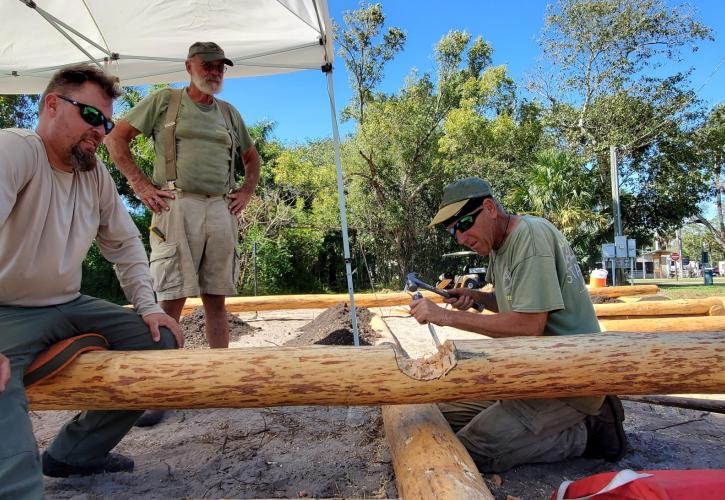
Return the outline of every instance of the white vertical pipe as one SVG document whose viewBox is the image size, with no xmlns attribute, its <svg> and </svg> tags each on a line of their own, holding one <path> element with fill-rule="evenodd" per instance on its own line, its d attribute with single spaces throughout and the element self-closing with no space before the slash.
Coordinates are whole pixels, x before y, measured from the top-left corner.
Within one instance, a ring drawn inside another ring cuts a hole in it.
<svg viewBox="0 0 725 500">
<path fill-rule="evenodd" d="M 347 278 L 348 291 L 350 299 L 350 312 L 353 331 L 354 345 L 359 347 L 359 337 L 355 305 L 348 234 L 348 228 L 346 214 L 346 206 L 341 162 L 340 141 L 338 126 L 336 116 L 336 109 L 334 97 L 333 80 L 332 69 L 326 72 L 330 106 L 334 143 L 335 158 L 337 174 L 337 185 L 343 242 L 343 246 Z"/>
</svg>

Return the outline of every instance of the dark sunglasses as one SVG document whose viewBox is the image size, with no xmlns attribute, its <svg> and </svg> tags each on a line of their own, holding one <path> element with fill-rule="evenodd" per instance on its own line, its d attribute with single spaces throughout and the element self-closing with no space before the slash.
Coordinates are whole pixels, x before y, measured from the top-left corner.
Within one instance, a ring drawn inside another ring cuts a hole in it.
<svg viewBox="0 0 725 500">
<path fill-rule="evenodd" d="M 457 231 L 464 232 L 469 230 L 474 224 L 479 214 L 482 212 L 483 208 L 479 208 L 479 209 L 472 213 L 462 217 L 456 221 L 456 222 L 448 231 L 455 240 Z"/>
<path fill-rule="evenodd" d="M 113 121 L 105 117 L 105 115 L 98 109 L 90 105 L 78 102 L 63 96 L 56 94 L 59 98 L 76 106 L 79 108 L 81 117 L 85 122 L 94 127 L 101 125 L 103 125 L 106 134 L 109 134 L 115 125 Z"/>
<path fill-rule="evenodd" d="M 225 63 L 213 63 L 204 61 L 200 64 L 205 72 L 210 73 L 214 71 L 221 73 L 226 73 L 227 67 Z"/>
</svg>

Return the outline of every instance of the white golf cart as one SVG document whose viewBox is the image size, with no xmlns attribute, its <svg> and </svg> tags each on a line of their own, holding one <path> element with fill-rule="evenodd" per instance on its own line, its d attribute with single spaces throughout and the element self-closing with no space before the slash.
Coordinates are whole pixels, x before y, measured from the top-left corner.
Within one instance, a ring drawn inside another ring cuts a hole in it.
<svg viewBox="0 0 725 500">
<path fill-rule="evenodd" d="M 462 288 L 482 288 L 485 284 L 485 276 L 487 271 L 487 267 L 479 264 L 479 259 L 483 258 L 475 252 L 471 251 L 459 251 L 457 252 L 443 254 L 442 257 L 447 258 L 456 258 L 454 259 L 466 258 L 466 262 L 458 274 L 451 272 L 445 272 L 439 276 L 436 287 L 441 289 Z"/>
</svg>

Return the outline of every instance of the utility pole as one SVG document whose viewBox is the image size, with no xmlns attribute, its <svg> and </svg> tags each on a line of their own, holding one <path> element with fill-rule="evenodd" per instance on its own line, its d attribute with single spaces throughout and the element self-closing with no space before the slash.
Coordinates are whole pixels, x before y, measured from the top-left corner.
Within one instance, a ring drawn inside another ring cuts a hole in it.
<svg viewBox="0 0 725 500">
<path fill-rule="evenodd" d="M 616 146 L 610 144 L 610 171 L 612 195 L 612 202 L 614 225 L 614 239 L 616 244 L 618 237 L 622 236 L 622 229 L 620 208 L 619 183 Z M 612 262 L 612 285 L 625 282 L 625 275 L 624 270 L 617 265 L 618 257 L 615 257 Z"/>
<path fill-rule="evenodd" d="M 616 146 L 610 144 L 610 172 L 611 178 L 612 200 L 614 223 L 614 237 L 622 235 L 621 215 L 620 211 L 619 188 L 619 182 L 617 160 L 617 153 Z"/>
</svg>

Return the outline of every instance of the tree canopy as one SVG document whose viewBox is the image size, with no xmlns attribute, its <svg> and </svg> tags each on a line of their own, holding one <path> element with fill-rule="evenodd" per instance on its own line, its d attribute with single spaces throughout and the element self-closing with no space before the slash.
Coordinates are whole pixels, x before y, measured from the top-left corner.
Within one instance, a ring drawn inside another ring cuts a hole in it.
<svg viewBox="0 0 725 500">
<path fill-rule="evenodd" d="M 552 221 L 567 236 L 585 271 L 596 265 L 602 243 L 614 240 L 609 157 L 609 146 L 617 147 L 624 233 L 637 241 L 640 248 L 671 237 L 685 222 L 699 222 L 699 228 L 685 231 L 692 254 L 705 243 L 716 255 L 725 255 L 725 225 L 722 202 L 725 155 L 725 105 L 708 110 L 690 84 L 688 71 L 670 71 L 667 64 L 715 37 L 687 5 L 670 7 L 661 0 L 560 0 L 548 7 L 542 28 L 540 65 L 524 80 L 515 82 L 484 35 L 455 29 L 442 34 L 429 55 L 436 65 L 425 73 L 411 68 L 402 86 L 386 93 L 380 89 L 387 68 L 406 47 L 405 26 L 387 26 L 383 4 L 362 2 L 358 8 L 344 13 L 335 31 L 340 56 L 347 71 L 352 97 L 341 113 L 355 128 L 341 143 L 355 288 L 402 288 L 402 275 L 414 270 L 429 281 L 450 266 L 440 255 L 461 249 L 443 230 L 426 226 L 437 209 L 444 185 L 463 177 L 476 176 L 491 179 L 495 193 L 509 211 L 542 216 Z M 240 218 L 242 274 L 238 289 L 244 294 L 346 290 L 333 145 L 329 138 L 285 145 L 274 138 L 275 122 L 260 122 L 249 128 L 264 164 L 257 194 Z M 88 292 L 121 300 L 110 267 L 94 249 L 84 264 L 84 288 Z M 0 125 L 31 127 L 35 120 L 36 96 L 0 96 Z M 150 217 L 102 149 L 101 154 L 145 239 Z M 153 140 L 138 137 L 131 146 L 141 169 L 150 174 L 153 164 Z M 118 109 L 120 116 L 158 86 L 147 89 L 126 88 Z"/>
</svg>

